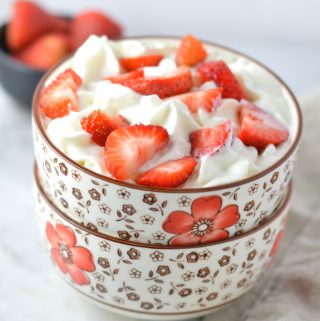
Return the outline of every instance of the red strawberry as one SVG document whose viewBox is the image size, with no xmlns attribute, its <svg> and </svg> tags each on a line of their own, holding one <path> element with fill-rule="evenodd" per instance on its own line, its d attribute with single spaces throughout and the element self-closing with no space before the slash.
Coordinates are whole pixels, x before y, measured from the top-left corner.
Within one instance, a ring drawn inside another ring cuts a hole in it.
<svg viewBox="0 0 320 321">
<path fill-rule="evenodd" d="M 82 45 L 83 42 L 91 35 L 95 35 L 99 36 L 106 35 L 110 38 L 116 38 L 122 36 L 122 27 L 114 20 L 109 16 L 101 12 L 97 11 L 85 11 L 74 18 L 71 25 L 71 33 L 73 49 L 75 50 Z"/>
<path fill-rule="evenodd" d="M 82 81 L 80 77 L 71 69 L 67 69 L 56 78 L 49 86 L 45 88 L 41 95 L 39 104 L 42 110 L 46 116 L 52 119 L 65 116 L 70 113 L 70 109 L 74 111 L 78 111 L 78 107 L 77 90 L 81 85 Z"/>
<path fill-rule="evenodd" d="M 186 157 L 176 160 L 171 160 L 163 163 L 157 166 L 138 176 L 136 183 L 143 185 L 156 187 L 167 188 L 174 188 L 179 186 L 186 182 L 186 181 L 191 175 L 197 163 L 192 157 Z"/>
<path fill-rule="evenodd" d="M 105 80 L 109 80 L 114 83 L 122 84 L 126 82 L 128 80 L 144 77 L 144 72 L 142 69 L 138 69 L 127 73 L 115 75 L 106 77 Z"/>
<path fill-rule="evenodd" d="M 120 115 L 116 116 L 110 116 L 99 110 L 97 110 L 92 112 L 86 117 L 81 120 L 81 125 L 83 130 L 92 135 L 92 140 L 100 146 L 105 146 L 106 139 L 112 131 L 119 128 L 124 127 L 129 125 L 128 121 Z"/>
<path fill-rule="evenodd" d="M 175 70 L 175 71 L 163 76 L 157 77 L 143 77 L 126 81 L 123 84 L 139 93 L 144 95 L 148 95 L 157 94 L 160 98 L 164 98 L 175 95 L 181 94 L 189 91 L 192 87 L 192 77 L 191 72 L 189 67 L 183 66 Z"/>
<path fill-rule="evenodd" d="M 231 121 L 226 121 L 226 122 L 215 127 L 211 128 L 202 128 L 193 132 L 190 134 L 191 150 L 191 154 L 195 157 L 200 157 L 206 155 L 212 155 L 219 151 L 226 143 L 230 135 L 231 131 Z"/>
<path fill-rule="evenodd" d="M 117 179 L 123 180 L 134 179 L 139 168 L 149 160 L 168 143 L 169 136 L 166 130 L 160 126 L 146 125 L 133 125 L 135 126 L 123 127 L 115 130 L 108 136 L 105 147 L 105 165 L 110 174 Z"/>
<path fill-rule="evenodd" d="M 242 99 L 239 111 L 240 126 L 240 130 L 238 136 L 241 141 L 246 145 L 255 147 L 260 153 L 270 144 L 278 145 L 282 143 L 288 139 L 289 135 L 288 129 L 279 121 L 272 115 L 259 108 L 253 104 Z"/>
<path fill-rule="evenodd" d="M 64 19 L 54 17 L 50 15 L 40 7 L 34 3 L 29 1 L 15 1 L 13 8 L 13 15 L 7 29 L 7 39 L 8 47 L 13 51 L 19 50 L 28 45 L 37 38 L 42 35 L 49 32 L 66 32 L 69 28 L 69 23 Z"/>
<path fill-rule="evenodd" d="M 130 71 L 149 66 L 157 66 L 163 58 L 163 55 L 146 55 L 142 56 L 126 58 L 121 58 L 120 61 L 121 66 L 127 71 Z"/>
<path fill-rule="evenodd" d="M 211 81 L 215 81 L 216 85 L 223 88 L 222 98 L 232 98 L 240 100 L 246 97 L 245 91 L 244 90 L 239 82 L 232 72 L 226 64 L 225 62 L 221 61 L 209 61 L 211 62 L 206 62 L 200 65 L 197 69 L 197 71 L 200 75 L 202 82 Z"/>
<path fill-rule="evenodd" d="M 70 49 L 69 37 L 65 34 L 59 33 L 51 33 L 42 36 L 35 40 L 32 44 L 21 51 L 14 55 L 15 58 L 32 67 L 45 70 L 49 68 L 57 63 L 64 57 L 69 53 Z"/>
<path fill-rule="evenodd" d="M 175 61 L 176 59 L 176 64 L 179 66 L 183 65 L 187 65 L 191 67 L 205 60 L 207 56 L 207 53 L 201 41 L 191 35 L 186 35 L 182 40 L 180 45 L 177 51 Z"/>
<path fill-rule="evenodd" d="M 203 108 L 210 112 L 217 106 L 221 98 L 222 90 L 222 88 L 213 88 L 213 89 L 198 91 L 175 96 L 168 98 L 168 100 L 172 100 L 175 99 L 179 100 L 185 104 L 189 109 L 192 113 L 196 113 L 200 108 Z"/>
</svg>

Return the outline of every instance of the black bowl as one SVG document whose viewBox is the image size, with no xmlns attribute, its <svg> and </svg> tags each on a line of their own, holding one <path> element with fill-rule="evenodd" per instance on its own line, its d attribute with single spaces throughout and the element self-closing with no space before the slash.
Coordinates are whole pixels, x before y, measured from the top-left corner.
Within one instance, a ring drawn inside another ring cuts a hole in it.
<svg viewBox="0 0 320 321">
<path fill-rule="evenodd" d="M 43 70 L 35 69 L 26 65 L 22 63 L 10 56 L 6 40 L 6 24 L 0 27 L 0 82 L 7 93 L 19 102 L 31 108 L 31 105 L 33 93 L 39 81 L 46 71 Z"/>
</svg>

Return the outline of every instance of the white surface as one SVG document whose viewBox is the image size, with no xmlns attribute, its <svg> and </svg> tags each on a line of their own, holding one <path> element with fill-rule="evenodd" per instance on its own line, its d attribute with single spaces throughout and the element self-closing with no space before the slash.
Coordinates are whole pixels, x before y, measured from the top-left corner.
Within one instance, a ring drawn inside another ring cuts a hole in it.
<svg viewBox="0 0 320 321">
<path fill-rule="evenodd" d="M 182 34 L 190 31 L 209 40 L 216 40 L 250 54 L 277 71 L 299 96 L 307 89 L 320 82 L 320 37 L 318 16 L 320 4 L 318 0 L 308 0 L 307 4 L 304 0 L 262 1 L 247 0 L 239 1 L 197 1 L 200 5 L 197 14 L 205 14 L 206 18 L 187 20 L 184 13 L 194 14 L 194 1 L 185 0 L 139 1 L 89 1 L 72 0 L 68 1 L 51 1 L 50 5 L 57 11 L 66 8 L 67 13 L 75 4 L 80 7 L 95 7 L 94 3 L 107 7 L 111 13 L 126 22 L 131 34 Z M 1 216 L 0 235 L 0 321 L 69 321 L 73 319 L 80 321 L 90 320 L 101 321 L 126 320 L 111 315 L 85 301 L 63 284 L 53 270 L 40 241 L 34 216 L 31 190 L 33 161 L 29 110 L 16 104 L 0 89 L 0 212 Z M 319 321 L 319 297 L 315 295 L 320 293 L 319 277 L 316 272 L 319 267 L 319 219 L 320 201 L 318 196 L 320 155 L 316 153 L 312 146 L 318 146 L 320 135 L 318 131 L 310 135 L 317 143 L 307 143 L 303 149 L 296 181 L 292 215 L 285 238 L 286 243 L 277 259 L 277 266 L 264 282 L 263 286 L 264 290 L 257 290 L 255 295 L 250 294 L 242 300 L 223 310 L 210 320 L 283 321 L 301 320 Z M 11 1 L 1 0 L 0 20 L 6 18 Z M 311 120 L 318 121 L 313 128 L 319 127 L 319 108 L 314 104 L 314 110 L 311 114 Z M 283 305 L 274 310 L 275 303 L 284 298 Z M 233 19 L 225 19 L 226 12 L 232 12 Z M 312 162 L 305 163 L 307 154 L 312 157 Z M 184 9 L 183 14 L 176 12 L 179 6 Z M 305 237 L 296 238 L 301 231 Z M 207 10 L 205 4 L 210 4 L 212 9 Z M 307 291 L 301 295 L 301 286 Z M 311 130 L 312 126 L 306 126 L 305 131 Z M 152 14 L 144 15 L 149 8 Z M 170 19 L 164 16 L 169 12 Z M 259 305 L 254 304 L 257 297 Z M 252 6 L 246 9 L 249 2 Z M 312 118 L 315 113 L 318 118 Z"/>
</svg>

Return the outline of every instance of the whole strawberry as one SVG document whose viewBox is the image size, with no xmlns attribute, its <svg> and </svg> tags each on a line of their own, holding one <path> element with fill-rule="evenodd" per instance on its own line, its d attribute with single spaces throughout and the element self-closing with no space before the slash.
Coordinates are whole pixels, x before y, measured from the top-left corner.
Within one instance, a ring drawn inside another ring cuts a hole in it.
<svg viewBox="0 0 320 321">
<path fill-rule="evenodd" d="M 85 40 L 91 35 L 95 35 L 100 36 L 105 35 L 112 39 L 113 38 L 117 38 L 121 36 L 123 32 L 121 25 L 109 16 L 101 12 L 97 11 L 85 11 L 74 18 L 71 25 L 71 32 L 72 46 L 74 50 L 80 47 Z"/>
</svg>

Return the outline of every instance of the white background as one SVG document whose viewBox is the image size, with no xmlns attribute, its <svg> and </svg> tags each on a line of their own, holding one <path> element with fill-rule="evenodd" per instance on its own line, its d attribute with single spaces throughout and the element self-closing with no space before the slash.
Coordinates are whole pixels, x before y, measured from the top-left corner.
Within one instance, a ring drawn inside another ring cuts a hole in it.
<svg viewBox="0 0 320 321">
<path fill-rule="evenodd" d="M 98 8 L 109 13 L 124 24 L 127 35 L 180 35 L 191 33 L 208 40 L 219 42 L 225 45 L 234 47 L 262 61 L 276 71 L 296 91 L 300 92 L 319 82 L 320 72 L 320 0 L 314 0 L 158 0 L 42 0 L 36 1 L 54 12 L 61 14 L 68 14 L 91 8 Z M 10 12 L 13 0 L 1 0 L 0 20 L 6 20 Z"/>
<path fill-rule="evenodd" d="M 180 0 L 62 0 L 38 1 L 56 13 L 69 14 L 91 8 L 100 8 L 110 13 L 125 25 L 127 35 L 144 35 L 148 34 L 177 35 L 192 33 L 199 37 L 233 47 L 254 57 L 267 65 L 278 73 L 292 88 L 298 97 L 310 88 L 320 83 L 320 0 L 314 0 Z M 41 245 L 34 216 L 31 190 L 33 157 L 29 108 L 20 106 L 5 93 L 0 86 L 0 248 L 0 321 L 69 321 L 73 319 L 80 321 L 91 320 L 100 321 L 104 320 L 111 321 L 116 320 L 101 310 L 82 300 L 63 284 L 52 269 L 48 258 Z M 0 21 L 5 22 L 8 18 L 13 0 L 0 0 Z"/>
</svg>

